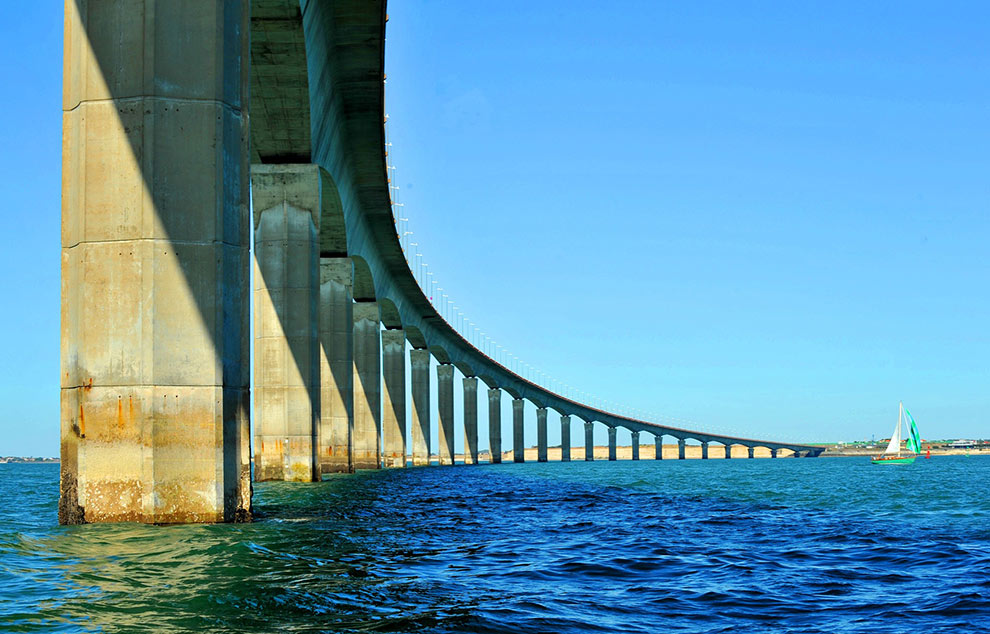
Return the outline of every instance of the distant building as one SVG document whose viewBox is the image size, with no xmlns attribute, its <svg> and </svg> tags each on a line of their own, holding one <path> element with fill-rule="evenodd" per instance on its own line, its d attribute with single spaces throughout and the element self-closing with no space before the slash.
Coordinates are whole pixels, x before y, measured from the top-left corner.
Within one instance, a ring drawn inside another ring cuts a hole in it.
<svg viewBox="0 0 990 634">
<path fill-rule="evenodd" d="M 951 442 L 949 446 L 954 449 L 959 449 L 974 448 L 977 443 L 972 440 L 964 440 L 960 439 Z"/>
</svg>

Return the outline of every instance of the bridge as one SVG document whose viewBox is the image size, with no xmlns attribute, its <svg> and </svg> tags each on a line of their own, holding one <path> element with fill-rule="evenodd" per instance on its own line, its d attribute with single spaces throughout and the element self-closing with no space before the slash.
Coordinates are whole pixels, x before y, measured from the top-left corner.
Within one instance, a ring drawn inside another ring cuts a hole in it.
<svg viewBox="0 0 990 634">
<path fill-rule="evenodd" d="M 63 124 L 61 466 L 59 518 L 62 523 L 133 521 L 158 523 L 250 520 L 252 464 L 255 480 L 316 481 L 331 473 L 399 467 L 428 464 L 435 429 L 441 465 L 454 464 L 454 425 L 463 425 L 465 462 L 479 463 L 478 389 L 487 387 L 491 462 L 501 462 L 502 392 L 512 398 L 512 460 L 524 460 L 524 402 L 536 404 L 538 461 L 547 461 L 548 410 L 561 415 L 562 460 L 569 460 L 573 419 L 584 421 L 585 460 L 593 459 L 593 426 L 604 425 L 609 431 L 609 460 L 617 457 L 617 428 L 632 432 L 632 458 L 638 460 L 641 434 L 653 436 L 659 459 L 664 435 L 677 440 L 680 459 L 687 441 L 697 441 L 705 458 L 710 444 L 745 447 L 751 459 L 758 447 L 797 456 L 818 456 L 820 447 L 707 433 L 661 425 L 589 406 L 523 377 L 471 343 L 439 314 L 413 275 L 397 234 L 386 167 L 384 84 L 385 3 L 373 0 L 274 0 L 183 2 L 66 0 Z M 463 420 L 454 421 L 454 368 L 463 375 Z M 431 358 L 437 360 L 437 403 L 430 407 Z M 252 444 L 250 351 L 254 347 L 254 428 Z M 250 334 L 249 305 L 254 301 L 254 332 Z"/>
</svg>

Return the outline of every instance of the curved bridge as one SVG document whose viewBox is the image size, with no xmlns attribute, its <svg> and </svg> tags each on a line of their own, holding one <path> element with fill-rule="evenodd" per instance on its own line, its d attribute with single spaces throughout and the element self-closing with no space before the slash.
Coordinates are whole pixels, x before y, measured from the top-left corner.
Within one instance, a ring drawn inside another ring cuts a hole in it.
<svg viewBox="0 0 990 634">
<path fill-rule="evenodd" d="M 472 345 L 442 318 L 418 285 L 399 242 L 387 177 L 384 113 L 385 2 L 370 0 L 267 0 L 173 3 L 67 0 L 64 120 L 62 470 L 61 521 L 230 521 L 249 517 L 251 469 L 247 364 L 248 190 L 253 204 L 255 348 L 254 478 L 314 481 L 331 472 L 405 465 L 409 445 L 415 465 L 431 460 L 430 356 L 437 360 L 440 463 L 453 464 L 453 367 L 464 375 L 465 457 L 477 463 L 477 381 L 488 386 L 490 420 L 500 421 L 501 390 L 513 397 L 513 459 L 523 460 L 523 401 L 536 404 L 538 459 L 546 460 L 546 411 L 561 414 L 563 443 L 568 460 L 571 417 L 583 419 L 588 446 L 594 422 L 608 426 L 612 460 L 617 427 L 632 431 L 635 459 L 641 432 L 678 439 L 682 459 L 686 439 L 700 441 L 704 458 L 710 443 L 746 446 L 751 458 L 757 446 L 817 457 L 821 447 L 718 435 L 659 425 L 589 407 L 525 379 Z M 489 426 L 492 461 L 501 459 L 500 425 Z M 412 397 L 411 440 L 406 435 L 406 394 Z M 407 340 L 412 385 L 405 389 Z"/>
</svg>

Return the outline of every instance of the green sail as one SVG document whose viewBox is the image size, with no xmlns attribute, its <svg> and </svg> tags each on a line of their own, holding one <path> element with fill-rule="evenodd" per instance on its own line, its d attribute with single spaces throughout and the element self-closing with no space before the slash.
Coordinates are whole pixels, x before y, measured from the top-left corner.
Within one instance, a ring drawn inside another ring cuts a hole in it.
<svg viewBox="0 0 990 634">
<path fill-rule="evenodd" d="M 921 454 L 921 441 L 917 426 L 912 416 L 908 410 L 904 408 L 905 413 L 910 421 L 910 436 L 907 441 L 907 448 L 917 454 Z"/>
</svg>

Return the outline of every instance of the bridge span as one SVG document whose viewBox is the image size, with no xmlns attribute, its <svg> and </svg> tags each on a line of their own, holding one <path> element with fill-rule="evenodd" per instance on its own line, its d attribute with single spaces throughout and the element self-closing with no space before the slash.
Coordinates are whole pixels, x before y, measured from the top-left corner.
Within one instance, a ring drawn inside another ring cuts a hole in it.
<svg viewBox="0 0 990 634">
<path fill-rule="evenodd" d="M 438 313 L 413 276 L 396 230 L 387 175 L 384 118 L 385 2 L 372 0 L 274 0 L 183 2 L 66 0 L 63 132 L 61 476 L 60 522 L 210 522 L 249 520 L 252 467 L 255 480 L 314 481 L 329 473 L 366 469 L 428 464 L 435 429 L 441 465 L 454 463 L 454 425 L 463 424 L 467 459 L 478 463 L 478 389 L 486 386 L 490 421 L 501 421 L 502 391 L 512 397 L 513 460 L 524 460 L 524 401 L 537 405 L 537 459 L 547 460 L 547 412 L 559 412 L 564 459 L 569 459 L 572 419 L 585 422 L 586 459 L 592 459 L 594 424 L 608 427 L 610 460 L 616 458 L 616 429 L 630 430 L 637 460 L 641 433 L 676 439 L 683 459 L 687 440 L 699 441 L 705 458 L 710 443 L 748 447 L 817 457 L 820 447 L 719 435 L 661 425 L 590 407 L 524 378 L 472 345 Z M 454 367 L 464 375 L 462 421 L 454 421 Z M 504 446 L 499 423 L 488 425 L 492 460 L 498 463 Z M 250 341 L 254 350 L 254 431 L 251 439 Z M 437 404 L 430 406 L 431 358 L 437 360 Z M 250 301 L 254 302 L 254 334 L 249 333 Z"/>
</svg>

